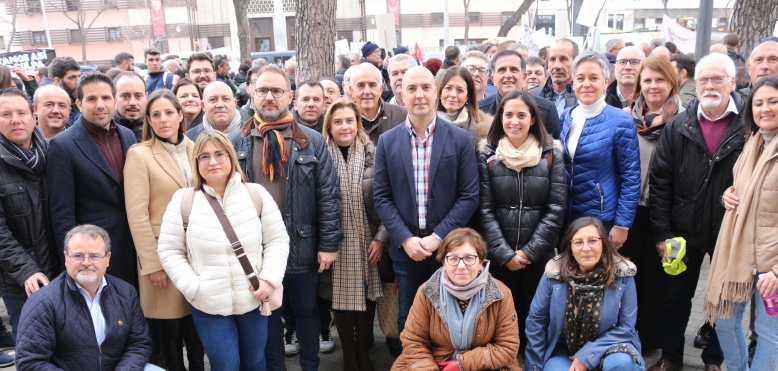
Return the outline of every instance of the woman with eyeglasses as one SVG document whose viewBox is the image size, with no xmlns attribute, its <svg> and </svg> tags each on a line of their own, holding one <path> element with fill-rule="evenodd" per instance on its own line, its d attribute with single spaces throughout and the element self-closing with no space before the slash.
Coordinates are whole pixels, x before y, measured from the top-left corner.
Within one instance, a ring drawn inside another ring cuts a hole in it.
<svg viewBox="0 0 778 371">
<path fill-rule="evenodd" d="M 437 253 L 437 258 L 443 265 L 418 290 L 401 336 L 403 352 L 393 365 L 391 370 L 399 371 L 521 370 L 516 357 L 519 349 L 519 323 L 514 309 L 511 291 L 501 282 L 489 275 L 489 263 L 486 244 L 479 233 L 469 228 L 460 228 L 452 231 L 447 235 Z"/>
<path fill-rule="evenodd" d="M 525 330 L 528 338 L 525 369 L 529 370 L 568 371 L 583 371 L 599 369 L 606 371 L 641 371 L 645 369 L 641 353 L 641 346 L 635 326 L 635 319 L 638 311 L 634 278 L 636 271 L 635 265 L 618 253 L 609 239 L 604 224 L 594 217 L 583 217 L 572 222 L 564 235 L 560 244 L 561 254 L 549 261 L 532 303 Z"/>
<path fill-rule="evenodd" d="M 289 240 L 280 211 L 270 195 L 262 186 L 245 182 L 233 147 L 226 135 L 213 129 L 199 134 L 192 150 L 196 155 L 191 162 L 191 185 L 194 191 L 192 200 L 184 200 L 186 190 L 177 190 L 168 206 L 162 221 L 158 246 L 159 260 L 170 280 L 189 303 L 194 322 L 213 370 L 241 371 L 266 369 L 264 350 L 267 341 L 268 319 L 260 310 L 260 306 L 269 300 L 276 288 L 280 287 L 284 276 L 289 249 Z M 217 213 L 221 214 L 232 227 L 241 246 L 238 254 L 228 238 Z M 188 225 L 184 224 L 183 210 L 188 210 Z"/>
<path fill-rule="evenodd" d="M 475 90 L 475 82 L 467 68 L 460 66 L 453 66 L 446 69 L 437 87 L 438 102 L 437 113 L 438 117 L 452 123 L 456 126 L 467 131 L 474 149 L 475 149 L 479 140 L 485 138 L 492 123 L 493 117 L 479 110 Z"/>
<path fill-rule="evenodd" d="M 204 114 L 204 110 L 202 108 L 202 92 L 198 85 L 193 81 L 187 78 L 179 79 L 172 89 L 172 91 L 182 108 L 184 128 L 187 130 L 202 124 Z"/>
<path fill-rule="evenodd" d="M 124 167 L 126 212 L 138 258 L 139 291 L 140 301 L 145 317 L 151 321 L 156 321 L 160 329 L 161 352 L 169 371 L 185 371 L 182 340 L 186 346 L 190 371 L 204 370 L 204 351 L 192 319 L 189 306 L 179 291 L 170 283 L 169 278 L 163 269 L 157 251 L 157 241 L 166 207 L 176 191 L 189 186 L 191 175 L 190 164 L 192 157 L 193 144 L 184 134 L 184 129 L 182 109 L 174 95 L 169 90 L 157 90 L 149 96 L 142 129 L 142 142 L 133 146 L 128 150 Z"/>
</svg>

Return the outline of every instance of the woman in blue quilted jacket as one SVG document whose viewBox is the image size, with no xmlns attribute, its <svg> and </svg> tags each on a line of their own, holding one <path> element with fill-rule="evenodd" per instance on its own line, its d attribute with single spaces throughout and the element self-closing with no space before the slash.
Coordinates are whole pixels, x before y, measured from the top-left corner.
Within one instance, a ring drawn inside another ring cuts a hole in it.
<svg viewBox="0 0 778 371">
<path fill-rule="evenodd" d="M 605 90 L 609 83 L 609 63 L 601 53 L 586 50 L 572 63 L 573 85 L 578 104 L 563 113 L 561 134 L 568 185 L 567 222 L 586 216 L 591 216 L 599 218 L 609 231 L 609 238 L 615 248 L 619 249 L 624 243 L 634 219 L 641 191 L 638 139 L 634 121 L 630 114 L 605 104 Z"/>
</svg>

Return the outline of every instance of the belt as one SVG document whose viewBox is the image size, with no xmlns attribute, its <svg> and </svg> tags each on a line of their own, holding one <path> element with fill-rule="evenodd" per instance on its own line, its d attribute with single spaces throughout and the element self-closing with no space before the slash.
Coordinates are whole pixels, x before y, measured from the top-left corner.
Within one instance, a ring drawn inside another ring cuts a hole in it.
<svg viewBox="0 0 778 371">
<path fill-rule="evenodd" d="M 430 236 L 432 233 L 433 232 L 425 228 L 424 229 L 420 228 L 418 230 L 418 237 L 422 238 L 425 237 Z"/>
</svg>

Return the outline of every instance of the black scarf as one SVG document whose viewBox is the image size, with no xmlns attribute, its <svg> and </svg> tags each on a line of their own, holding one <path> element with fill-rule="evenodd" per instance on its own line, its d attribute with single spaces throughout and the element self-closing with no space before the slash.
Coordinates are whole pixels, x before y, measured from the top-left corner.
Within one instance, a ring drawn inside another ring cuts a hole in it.
<svg viewBox="0 0 778 371">
<path fill-rule="evenodd" d="M 142 130 L 143 122 L 143 118 L 135 120 L 127 118 L 121 116 L 117 110 L 114 115 L 114 121 L 119 124 L 125 127 L 134 131 L 138 130 Z"/>
<path fill-rule="evenodd" d="M 156 138 L 164 143 L 168 143 L 173 145 L 177 145 L 181 143 L 184 139 L 185 134 L 179 131 L 178 134 L 176 142 L 173 142 L 168 139 L 160 137 L 156 133 L 152 133 Z"/>
<path fill-rule="evenodd" d="M 567 300 L 565 310 L 565 316 L 564 335 L 570 354 L 576 354 L 587 342 L 597 340 L 602 313 L 606 278 L 603 267 L 599 266 L 590 273 L 581 273 L 568 281 L 569 285 Z"/>
<path fill-rule="evenodd" d="M 46 164 L 46 149 L 44 136 L 38 127 L 36 126 L 33 131 L 31 141 L 31 145 L 30 149 L 26 149 L 11 142 L 4 136 L 0 134 L 0 144 L 15 158 L 23 163 L 32 171 L 37 175 L 41 176 L 45 170 Z"/>
</svg>

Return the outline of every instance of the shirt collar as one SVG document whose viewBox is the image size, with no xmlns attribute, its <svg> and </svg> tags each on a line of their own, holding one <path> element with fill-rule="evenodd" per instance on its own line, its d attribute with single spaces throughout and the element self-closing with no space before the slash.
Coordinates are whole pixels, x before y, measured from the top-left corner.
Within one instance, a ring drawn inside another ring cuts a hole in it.
<svg viewBox="0 0 778 371">
<path fill-rule="evenodd" d="M 427 138 L 431 135 L 433 134 L 435 127 L 437 116 L 438 115 L 434 116 L 431 122 L 428 126 L 425 132 L 425 138 Z M 407 116 L 406 119 L 405 124 L 408 131 L 410 132 L 411 136 L 417 135 L 416 134 L 411 123 L 410 122 L 409 116 Z"/>
<path fill-rule="evenodd" d="M 107 281 L 105 277 L 103 275 L 100 287 L 97 292 L 95 296 L 96 299 L 98 295 L 99 295 L 105 286 L 107 286 Z M 74 279 L 75 280 L 73 280 L 79 290 L 82 294 L 86 294 L 87 296 L 91 297 L 91 294 L 84 288 Z"/>
<path fill-rule="evenodd" d="M 618 88 L 618 84 L 616 88 L 616 89 L 619 99 L 623 102 L 628 100 L 631 96 L 631 95 L 625 98 L 622 94 L 620 89 Z"/>
<path fill-rule="evenodd" d="M 708 117 L 703 111 L 701 107 L 697 109 L 697 116 L 698 122 L 702 116 L 709 121 L 716 121 L 720 120 L 725 117 L 730 113 L 738 114 L 739 113 L 736 105 L 732 96 L 729 96 L 729 102 L 726 110 L 721 116 L 714 120 Z"/>
</svg>

